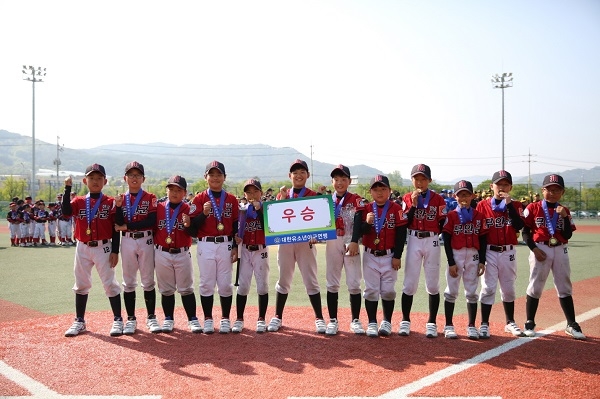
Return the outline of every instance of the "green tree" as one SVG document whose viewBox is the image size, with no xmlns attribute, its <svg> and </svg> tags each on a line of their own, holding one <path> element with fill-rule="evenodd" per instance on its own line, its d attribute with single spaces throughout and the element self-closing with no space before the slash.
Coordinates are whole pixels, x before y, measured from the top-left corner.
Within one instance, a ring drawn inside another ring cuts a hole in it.
<svg viewBox="0 0 600 399">
<path fill-rule="evenodd" d="M 1 200 L 8 201 L 15 197 L 24 198 L 27 186 L 26 180 L 20 178 L 16 178 L 12 176 L 8 176 L 4 181 L 0 192 Z"/>
</svg>

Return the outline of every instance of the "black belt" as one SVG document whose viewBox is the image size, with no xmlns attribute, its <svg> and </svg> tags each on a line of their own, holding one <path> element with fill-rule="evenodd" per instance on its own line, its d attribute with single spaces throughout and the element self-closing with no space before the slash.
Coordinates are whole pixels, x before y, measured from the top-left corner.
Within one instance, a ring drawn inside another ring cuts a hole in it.
<svg viewBox="0 0 600 399">
<path fill-rule="evenodd" d="M 162 250 L 163 252 L 167 252 L 173 254 L 177 254 L 188 251 L 189 249 L 189 247 L 174 248 L 163 247 L 159 245 L 155 245 L 156 248 Z"/>
<path fill-rule="evenodd" d="M 121 236 L 125 236 L 130 237 L 134 239 L 144 238 L 147 234 L 147 236 L 151 236 L 152 235 L 152 231 L 145 231 L 127 232 L 123 231 Z"/>
<path fill-rule="evenodd" d="M 257 251 L 261 249 L 265 248 L 265 245 L 259 244 L 261 245 L 246 245 L 247 250 L 253 252 L 253 251 Z"/>
<path fill-rule="evenodd" d="M 378 250 L 367 248 L 366 247 L 366 251 L 371 254 L 375 256 L 375 257 L 379 257 L 388 255 L 393 254 L 393 250 L 392 249 L 384 250 Z"/>
<path fill-rule="evenodd" d="M 492 251 L 501 253 L 513 249 L 513 245 L 499 246 L 493 245 L 489 245 L 489 249 Z"/>
<path fill-rule="evenodd" d="M 436 236 L 437 234 L 432 232 L 426 231 L 421 231 L 411 230 L 410 232 L 409 230 L 409 235 L 411 235 L 415 236 L 419 238 L 424 238 Z"/>
<path fill-rule="evenodd" d="M 559 246 L 564 244 L 561 242 L 560 241 L 555 244 L 552 244 L 548 241 L 545 241 L 541 242 L 537 242 L 540 243 L 544 244 L 550 247 L 554 247 Z"/>
<path fill-rule="evenodd" d="M 230 236 L 215 236 L 217 237 L 211 236 L 207 236 L 209 237 L 204 237 L 200 239 L 203 241 L 216 243 L 220 243 L 229 242 L 233 240 L 234 239 Z"/>
<path fill-rule="evenodd" d="M 106 240 L 94 240 L 86 242 L 79 241 L 83 244 L 88 246 L 89 247 L 98 247 L 99 245 L 103 245 L 107 243 L 108 243 L 109 240 L 105 239 Z"/>
</svg>

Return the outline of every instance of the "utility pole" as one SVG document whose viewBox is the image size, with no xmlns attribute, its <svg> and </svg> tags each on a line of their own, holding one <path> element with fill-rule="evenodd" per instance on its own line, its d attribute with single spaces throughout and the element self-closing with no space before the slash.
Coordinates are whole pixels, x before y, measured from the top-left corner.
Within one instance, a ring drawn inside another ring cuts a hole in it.
<svg viewBox="0 0 600 399">
<path fill-rule="evenodd" d="M 60 146 L 59 141 L 60 137 L 58 135 L 57 138 L 57 154 L 56 158 L 53 163 L 56 165 L 56 175 L 57 191 L 60 187 L 60 183 L 59 170 L 61 163 L 59 156 L 60 152 L 64 151 L 64 146 L 62 147 Z"/>
<path fill-rule="evenodd" d="M 507 88 L 512 87 L 513 83 L 512 72 L 510 73 L 504 73 L 501 75 L 496 74 L 492 76 L 493 88 L 498 88 L 502 89 L 502 170 L 506 169 L 505 168 L 505 150 L 504 119 L 504 89 Z"/>
<path fill-rule="evenodd" d="M 36 190 L 35 183 L 36 170 L 35 159 L 35 83 L 39 82 L 43 82 L 43 78 L 46 74 L 46 68 L 42 68 L 40 67 L 36 68 L 32 66 L 27 66 L 23 65 L 22 73 L 26 76 L 22 79 L 32 82 L 32 168 L 31 187 L 30 194 L 34 202 L 36 200 L 35 191 Z"/>
<path fill-rule="evenodd" d="M 312 172 L 311 173 L 311 188 L 314 189 L 314 177 L 313 160 L 313 146 L 311 143 L 310 147 L 311 165 L 310 167 Z"/>
</svg>

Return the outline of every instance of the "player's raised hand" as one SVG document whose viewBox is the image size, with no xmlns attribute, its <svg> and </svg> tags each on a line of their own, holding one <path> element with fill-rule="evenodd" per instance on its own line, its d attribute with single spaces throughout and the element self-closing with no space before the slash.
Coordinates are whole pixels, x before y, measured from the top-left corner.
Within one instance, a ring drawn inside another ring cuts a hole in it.
<svg viewBox="0 0 600 399">
<path fill-rule="evenodd" d="M 499 191 L 499 194 L 500 198 L 504 199 L 506 204 L 508 205 L 512 200 L 510 194 L 506 192 L 502 191 Z"/>
<path fill-rule="evenodd" d="M 558 214 L 564 218 L 567 217 L 567 212 L 565 208 L 561 205 L 558 205 L 555 210 Z"/>
<path fill-rule="evenodd" d="M 72 185 L 72 176 L 69 176 L 64 180 L 65 186 L 69 186 L 70 188 Z"/>
<path fill-rule="evenodd" d="M 210 201 L 206 201 L 203 205 L 203 213 L 207 216 L 209 215 L 212 209 L 212 205 Z"/>
<path fill-rule="evenodd" d="M 115 197 L 115 204 L 117 207 L 121 207 L 123 203 L 123 198 L 124 200 L 123 194 L 117 194 Z"/>
<path fill-rule="evenodd" d="M 186 213 L 182 214 L 182 220 L 184 227 L 190 227 L 191 220 L 189 214 L 184 214 Z"/>
<path fill-rule="evenodd" d="M 366 216 L 366 222 L 371 225 L 374 224 L 375 217 L 373 212 L 368 212 Z"/>
<path fill-rule="evenodd" d="M 418 200 L 418 196 L 421 194 L 422 190 L 420 189 L 416 189 L 412 192 L 411 197 L 412 203 L 416 208 Z"/>
</svg>

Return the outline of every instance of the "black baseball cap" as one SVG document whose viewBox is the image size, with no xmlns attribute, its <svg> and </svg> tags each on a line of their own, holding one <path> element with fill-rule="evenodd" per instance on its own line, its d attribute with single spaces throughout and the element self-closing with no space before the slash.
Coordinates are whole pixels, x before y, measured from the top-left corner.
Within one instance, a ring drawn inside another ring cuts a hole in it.
<svg viewBox="0 0 600 399">
<path fill-rule="evenodd" d="M 290 166 L 290 172 L 292 172 L 294 170 L 298 169 L 298 166 L 305 169 L 308 173 L 309 169 L 307 164 L 305 161 L 298 159 L 296 159 Z"/>
<path fill-rule="evenodd" d="M 377 185 L 383 185 L 389 188 L 390 187 L 389 178 L 383 175 L 376 175 L 375 177 L 371 179 L 370 185 L 370 189 Z"/>
<path fill-rule="evenodd" d="M 206 165 L 205 174 L 206 176 L 210 171 L 210 170 L 215 168 L 219 170 L 223 175 L 226 175 L 224 164 L 216 160 L 211 162 Z"/>
<path fill-rule="evenodd" d="M 565 186 L 563 177 L 557 174 L 552 174 L 544 177 L 542 187 L 545 188 L 552 185 L 557 185 L 564 189 Z"/>
<path fill-rule="evenodd" d="M 340 164 L 334 168 L 330 175 L 333 178 L 336 173 L 341 173 L 349 178 L 351 177 L 349 168 L 348 167 L 341 164 Z"/>
<path fill-rule="evenodd" d="M 87 176 L 94 172 L 98 172 L 102 174 L 105 178 L 106 176 L 105 168 L 101 165 L 96 163 L 91 165 L 90 165 L 86 168 L 85 175 L 86 176 Z"/>
<path fill-rule="evenodd" d="M 505 179 L 512 185 L 512 177 L 510 173 L 504 170 L 501 170 L 494 173 L 492 179 L 492 183 L 497 183 L 502 180 Z"/>
<path fill-rule="evenodd" d="M 262 187 L 260 181 L 259 181 L 255 179 L 250 179 L 246 181 L 244 185 L 244 189 L 242 190 L 246 191 L 246 188 L 249 186 L 253 186 L 257 188 L 258 190 L 262 191 Z"/>
<path fill-rule="evenodd" d="M 419 174 L 423 174 L 426 178 L 431 180 L 431 171 L 429 166 L 424 164 L 416 164 L 418 165 L 413 166 L 411 173 L 411 178 Z"/>
<path fill-rule="evenodd" d="M 171 185 L 174 185 L 179 187 L 185 190 L 187 190 L 187 183 L 185 178 L 179 175 L 175 175 L 175 176 L 170 177 L 166 186 L 167 187 Z"/>
<path fill-rule="evenodd" d="M 461 191 L 467 190 L 468 191 L 472 194 L 473 194 L 473 186 L 471 182 L 465 180 L 461 180 L 454 185 L 454 193 L 457 194 Z"/>
<path fill-rule="evenodd" d="M 140 163 L 136 161 L 131 161 L 133 162 L 128 163 L 125 168 L 125 174 L 126 174 L 132 169 L 137 169 L 142 173 L 140 174 L 145 175 L 144 170 L 144 166 Z"/>
</svg>

